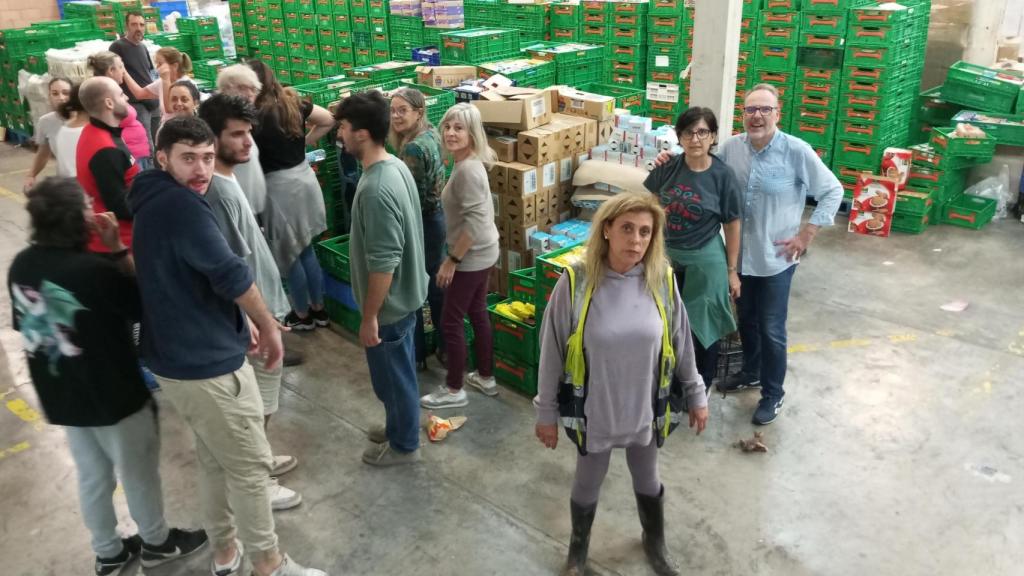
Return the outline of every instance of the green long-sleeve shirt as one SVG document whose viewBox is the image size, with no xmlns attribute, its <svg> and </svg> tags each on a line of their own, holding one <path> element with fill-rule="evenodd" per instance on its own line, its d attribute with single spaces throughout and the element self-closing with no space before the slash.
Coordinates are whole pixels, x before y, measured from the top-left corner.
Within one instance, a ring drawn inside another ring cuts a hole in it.
<svg viewBox="0 0 1024 576">
<path fill-rule="evenodd" d="M 350 243 L 350 263 L 353 291 L 357 303 L 362 310 L 365 301 L 370 273 L 393 273 L 392 283 L 378 316 L 378 322 L 382 325 L 393 324 L 410 313 L 422 307 L 427 295 L 428 279 L 425 269 L 422 223 L 418 190 L 414 180 L 405 164 L 392 156 L 365 169 L 358 183 L 354 201 Z"/>
</svg>

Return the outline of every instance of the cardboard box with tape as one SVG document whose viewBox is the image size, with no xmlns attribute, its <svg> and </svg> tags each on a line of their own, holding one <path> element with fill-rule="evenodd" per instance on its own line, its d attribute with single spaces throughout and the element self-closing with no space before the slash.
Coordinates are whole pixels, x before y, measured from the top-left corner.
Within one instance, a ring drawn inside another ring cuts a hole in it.
<svg viewBox="0 0 1024 576">
<path fill-rule="evenodd" d="M 465 80 L 473 80 L 477 78 L 477 70 L 475 66 L 421 66 L 416 68 L 417 80 L 419 84 L 436 88 L 450 88 L 455 87 Z"/>
<path fill-rule="evenodd" d="M 536 202 L 537 194 L 532 194 L 525 196 L 515 196 L 507 195 L 502 198 L 502 219 L 510 226 L 530 226 L 536 224 Z"/>
<path fill-rule="evenodd" d="M 518 88 L 502 88 L 487 91 L 482 94 L 483 99 L 471 102 L 479 109 L 484 123 L 503 128 L 509 128 L 521 130 L 527 130 L 541 126 L 550 122 L 552 112 L 549 105 L 549 97 L 547 92 L 530 89 Z"/>
<path fill-rule="evenodd" d="M 522 131 L 518 134 L 517 143 L 517 161 L 524 164 L 539 166 L 555 161 L 560 156 L 561 148 L 560 136 L 559 132 L 549 129 L 550 124 L 532 129 Z"/>
<path fill-rule="evenodd" d="M 570 88 L 563 88 L 558 90 L 559 98 L 558 112 L 565 114 L 590 118 L 600 121 L 614 119 L 614 97 L 584 92 Z"/>
<path fill-rule="evenodd" d="M 511 163 L 506 166 L 506 180 L 504 193 L 511 196 L 523 196 L 534 194 L 538 191 L 540 181 L 537 167 L 527 165 L 519 163 Z"/>
</svg>

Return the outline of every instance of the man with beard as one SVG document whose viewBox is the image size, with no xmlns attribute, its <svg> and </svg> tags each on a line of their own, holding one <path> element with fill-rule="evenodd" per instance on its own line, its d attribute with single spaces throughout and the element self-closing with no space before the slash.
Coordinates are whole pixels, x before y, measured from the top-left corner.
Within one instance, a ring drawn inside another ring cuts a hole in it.
<svg viewBox="0 0 1024 576">
<path fill-rule="evenodd" d="M 244 193 L 234 172 L 236 166 L 250 161 L 252 145 L 251 132 L 257 113 L 254 107 L 242 97 L 216 94 L 203 103 L 199 110 L 199 117 L 210 126 L 216 139 L 216 159 L 214 175 L 204 195 L 228 244 L 236 255 L 243 258 L 249 266 L 255 282 L 271 313 L 280 320 L 286 316 L 290 308 L 276 263 Z M 281 367 L 271 370 L 265 370 L 258 358 L 250 357 L 263 404 L 264 428 L 268 425 L 271 417 L 278 409 L 280 391 L 283 372 Z M 294 469 L 298 463 L 295 456 L 274 455 L 274 465 L 271 471 L 271 501 L 273 510 L 285 510 L 301 504 L 301 495 L 278 484 L 276 478 Z"/>
<path fill-rule="evenodd" d="M 121 137 L 120 123 L 128 114 L 128 100 L 123 91 L 112 78 L 103 76 L 89 78 L 82 83 L 79 92 L 79 98 L 83 107 L 89 116 L 89 123 L 83 128 L 76 151 L 77 179 L 92 201 L 93 210 L 97 213 L 113 212 L 119 222 L 121 239 L 125 246 L 131 247 L 133 218 L 127 202 L 127 193 L 139 169 L 135 161 Z M 95 234 L 90 237 L 88 250 L 99 253 L 110 253 L 108 249 Z"/>
<path fill-rule="evenodd" d="M 162 169 L 145 171 L 135 182 L 129 197 L 137 223 L 134 233 L 135 260 L 143 311 L 142 355 L 159 383 L 163 394 L 193 431 L 199 465 L 199 491 L 205 526 L 215 548 L 211 574 L 238 574 L 245 545 L 257 576 L 326 576 L 322 571 L 302 567 L 279 551 L 270 497 L 273 459 L 263 426 L 263 406 L 253 369 L 246 360 L 247 352 L 258 357 L 268 372 L 277 369 L 283 356 L 280 327 L 262 299 L 249 266 L 230 249 L 204 196 L 213 175 L 215 162 L 214 135 L 203 121 L 195 117 L 177 117 L 165 123 L 158 136 L 156 160 Z"/>
<path fill-rule="evenodd" d="M 122 37 L 116 40 L 109 46 L 109 50 L 121 57 L 127 72 L 139 86 L 147 86 L 158 78 L 149 53 L 143 42 L 146 25 L 144 17 L 141 12 L 133 11 L 127 13 L 125 17 L 125 31 Z M 133 95 L 129 95 L 129 101 L 138 113 L 138 120 L 145 127 L 152 146 L 154 137 L 154 126 L 158 126 L 161 113 L 158 99 L 137 100 Z"/>
</svg>

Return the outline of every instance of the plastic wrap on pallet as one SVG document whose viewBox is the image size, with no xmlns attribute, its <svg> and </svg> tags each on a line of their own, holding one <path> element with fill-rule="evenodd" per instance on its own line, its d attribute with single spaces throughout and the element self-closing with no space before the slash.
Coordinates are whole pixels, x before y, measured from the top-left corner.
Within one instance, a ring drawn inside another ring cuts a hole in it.
<svg viewBox="0 0 1024 576">
<path fill-rule="evenodd" d="M 465 21 L 464 8 L 462 0 L 423 0 L 422 5 L 422 14 L 425 26 L 430 27 L 456 29 L 464 27 Z"/>
</svg>

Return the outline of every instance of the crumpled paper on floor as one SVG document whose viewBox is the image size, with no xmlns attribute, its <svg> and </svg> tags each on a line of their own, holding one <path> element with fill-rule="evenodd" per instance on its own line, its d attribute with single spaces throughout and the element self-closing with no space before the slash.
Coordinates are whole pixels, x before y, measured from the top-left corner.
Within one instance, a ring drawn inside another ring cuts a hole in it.
<svg viewBox="0 0 1024 576">
<path fill-rule="evenodd" d="M 426 428 L 428 439 L 432 442 L 441 442 L 450 432 L 460 429 L 466 422 L 468 417 L 462 416 L 456 416 L 445 419 L 429 414 L 426 424 Z"/>
<path fill-rule="evenodd" d="M 763 442 L 764 436 L 762 432 L 755 432 L 753 437 L 749 439 L 742 439 L 733 444 L 734 446 L 741 449 L 744 453 L 755 452 L 768 452 L 768 446 Z"/>
</svg>

